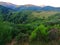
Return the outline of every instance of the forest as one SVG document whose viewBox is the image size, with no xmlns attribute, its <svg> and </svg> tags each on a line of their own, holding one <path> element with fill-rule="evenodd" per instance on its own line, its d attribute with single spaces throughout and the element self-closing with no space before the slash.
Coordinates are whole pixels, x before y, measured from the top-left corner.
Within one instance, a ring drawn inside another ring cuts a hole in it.
<svg viewBox="0 0 60 45">
<path fill-rule="evenodd" d="M 56 11 L 33 11 L 29 10 L 17 11 L 12 11 L 10 8 L 10 10 L 6 8 L 5 10 L 5 7 L 1 7 L 0 5 L 0 45 L 60 45 L 60 12 Z"/>
</svg>

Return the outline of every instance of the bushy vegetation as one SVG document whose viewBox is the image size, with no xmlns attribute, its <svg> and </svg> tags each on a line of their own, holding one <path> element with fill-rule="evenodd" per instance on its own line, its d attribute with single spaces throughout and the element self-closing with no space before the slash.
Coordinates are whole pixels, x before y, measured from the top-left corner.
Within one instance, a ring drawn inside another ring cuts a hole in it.
<svg viewBox="0 0 60 45">
<path fill-rule="evenodd" d="M 10 10 L 9 12 L 6 12 L 6 14 L 3 12 L 1 13 L 1 11 L 0 11 L 0 45 L 6 45 L 7 43 L 10 43 L 12 40 L 15 39 L 15 41 L 20 42 L 23 40 L 23 41 L 31 42 L 31 41 L 44 41 L 44 42 L 48 42 L 53 40 L 56 40 L 59 39 L 60 36 L 60 13 L 59 12 L 53 12 L 53 11 L 51 12 L 49 11 L 48 13 L 46 12 L 44 13 L 44 11 L 36 12 L 35 11 L 21 11 L 21 12 L 11 12 Z M 50 13 L 52 13 L 51 15 Z M 47 15 L 49 15 L 48 17 Z M 50 13 L 49 12 L 50 12 Z M 34 13 L 35 13 L 35 14 Z M 45 14 L 45 15 L 44 15 Z M 42 15 L 43 15 L 43 16 Z M 18 44 L 17 45 L 18 45 Z"/>
</svg>

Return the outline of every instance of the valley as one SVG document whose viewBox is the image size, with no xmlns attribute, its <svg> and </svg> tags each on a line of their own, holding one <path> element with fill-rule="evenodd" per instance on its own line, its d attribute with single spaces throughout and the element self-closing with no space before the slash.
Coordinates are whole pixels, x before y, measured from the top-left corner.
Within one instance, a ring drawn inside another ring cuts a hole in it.
<svg viewBox="0 0 60 45">
<path fill-rule="evenodd" d="M 29 5 L 22 5 L 20 6 L 9 3 L 9 4 L 5 2 L 1 3 L 3 2 L 0 2 L 0 45 L 60 45 L 60 7 L 55 7 L 47 6 L 43 7 L 32 5 L 27 6 Z"/>
</svg>

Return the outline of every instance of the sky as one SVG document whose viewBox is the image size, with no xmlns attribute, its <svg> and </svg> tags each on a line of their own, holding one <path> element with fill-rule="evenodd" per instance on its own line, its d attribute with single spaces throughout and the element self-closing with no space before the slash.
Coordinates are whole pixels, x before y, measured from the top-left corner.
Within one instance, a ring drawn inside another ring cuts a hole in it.
<svg viewBox="0 0 60 45">
<path fill-rule="evenodd" d="M 14 4 L 19 5 L 31 4 L 39 6 L 43 5 L 42 6 L 46 5 L 44 6 L 49 6 L 60 7 L 60 0 L 0 0 L 1 3 L 1 1 L 5 2 L 9 2 Z"/>
</svg>

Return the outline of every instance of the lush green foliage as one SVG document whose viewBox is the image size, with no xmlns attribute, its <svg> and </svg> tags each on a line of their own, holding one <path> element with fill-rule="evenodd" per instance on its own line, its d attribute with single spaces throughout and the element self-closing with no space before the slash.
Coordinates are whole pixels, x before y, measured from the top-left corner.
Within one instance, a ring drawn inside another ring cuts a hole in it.
<svg viewBox="0 0 60 45">
<path fill-rule="evenodd" d="M 41 40 L 45 41 L 49 41 L 53 39 L 54 38 L 55 38 L 54 41 L 56 38 L 57 36 L 57 39 L 60 35 L 60 13 L 58 12 L 52 12 L 54 11 L 50 12 L 50 10 L 48 13 L 43 11 L 38 12 L 32 11 L 27 11 L 15 12 L 11 12 L 13 11 L 6 12 L 6 15 L 3 11 L 2 14 L 0 10 L 0 45 L 5 45 L 5 44 L 10 42 L 14 39 L 17 41 L 22 41 L 20 40 L 26 41 L 27 40 L 32 41 L 32 40 L 36 41 L 37 40 L 41 41 Z M 52 13 L 52 14 L 51 15 L 51 13 Z M 49 16 L 48 17 L 48 15 L 49 15 Z M 52 34 L 52 32 L 53 32 L 53 33 Z M 56 32 L 56 33 L 55 34 L 55 32 Z M 56 34 L 57 34 L 57 35 L 56 36 Z M 53 38 L 53 36 L 54 36 L 54 37 Z"/>
</svg>

